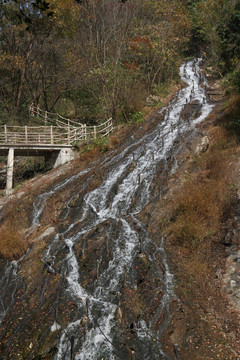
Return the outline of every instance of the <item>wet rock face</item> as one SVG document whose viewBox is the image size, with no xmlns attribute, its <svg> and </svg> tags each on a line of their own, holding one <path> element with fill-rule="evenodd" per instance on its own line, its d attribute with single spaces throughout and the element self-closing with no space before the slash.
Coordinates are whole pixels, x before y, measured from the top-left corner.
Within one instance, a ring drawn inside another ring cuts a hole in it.
<svg viewBox="0 0 240 360">
<path fill-rule="evenodd" d="M 190 122 L 192 120 L 198 117 L 201 113 L 202 103 L 201 103 L 198 101 L 193 101 L 191 99 L 189 103 L 187 103 L 182 112 L 182 115 L 185 120 Z"/>
<path fill-rule="evenodd" d="M 161 233 L 153 242 L 148 233 L 148 220 L 140 221 L 140 214 L 149 203 L 156 200 L 165 188 L 168 175 L 177 165 L 176 157 L 183 145 L 186 135 L 193 131 L 190 117 L 186 120 L 182 114 L 188 109 L 189 101 L 197 104 L 195 112 L 190 116 L 198 117 L 193 120 L 198 123 L 212 110 L 205 100 L 205 91 L 200 82 L 200 69 L 197 61 L 193 61 L 181 66 L 180 73 L 187 86 L 177 94 L 161 117 L 161 122 L 147 129 L 142 139 L 129 138 L 122 148 L 103 157 L 83 171 L 52 186 L 37 198 L 33 205 L 33 218 L 31 231 L 35 232 L 38 226 L 44 226 L 50 229 L 49 222 L 54 224 L 53 231 L 41 231 L 42 236 L 34 237 L 33 245 L 28 254 L 16 264 L 16 270 L 7 286 L 20 277 L 20 288 L 9 292 L 13 299 L 13 303 L 4 317 L 0 335 L 1 345 L 0 349 L 3 360 L 11 359 L 13 352 L 17 349 L 17 359 L 91 360 L 100 359 L 133 359 L 156 360 L 169 358 L 162 351 L 161 338 L 169 323 L 171 300 L 174 296 L 173 279 L 169 269 Z M 17 329 L 22 330 L 19 336 Z"/>
<path fill-rule="evenodd" d="M 235 209 L 235 215 L 232 222 L 229 226 L 225 231 L 221 240 L 221 242 L 226 248 L 226 253 L 227 257 L 226 262 L 226 269 L 222 279 L 223 285 L 223 290 L 227 295 L 230 300 L 237 309 L 240 310 L 240 210 L 239 199 Z"/>
<path fill-rule="evenodd" d="M 231 254 L 227 257 L 226 266 L 226 272 L 223 277 L 223 286 L 224 290 L 230 299 L 234 304 L 236 306 L 239 311 L 240 309 L 240 250 L 235 249 L 231 249 Z"/>
</svg>

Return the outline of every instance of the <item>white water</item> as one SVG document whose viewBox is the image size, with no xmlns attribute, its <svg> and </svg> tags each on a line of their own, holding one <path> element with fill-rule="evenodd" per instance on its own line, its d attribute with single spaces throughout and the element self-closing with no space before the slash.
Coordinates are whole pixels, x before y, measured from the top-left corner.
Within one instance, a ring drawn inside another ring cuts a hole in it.
<svg viewBox="0 0 240 360">
<path fill-rule="evenodd" d="M 17 287 L 12 280 L 13 279 L 16 272 L 16 268 L 15 261 L 14 262 L 6 263 L 4 271 L 4 275 L 0 280 L 1 295 L 0 310 L 0 326 L 2 322 L 2 321 L 6 315 L 10 307 L 16 291 Z M 9 292 L 9 287 L 11 286 L 13 285 L 12 296 L 12 300 L 5 304 L 3 298 L 4 300 L 5 294 L 8 290 Z"/>
<path fill-rule="evenodd" d="M 116 301 L 111 302 L 111 294 L 118 289 L 126 268 L 130 269 L 133 262 L 139 251 L 139 234 L 133 227 L 131 222 L 127 221 L 125 216 L 131 214 L 140 229 L 142 225 L 134 216 L 141 211 L 148 202 L 151 195 L 150 187 L 159 163 L 174 155 L 173 149 L 175 141 L 179 139 L 196 124 L 202 121 L 211 112 L 212 106 L 207 103 L 205 89 L 206 81 L 200 86 L 200 71 L 198 62 L 191 61 L 181 66 L 180 75 L 188 86 L 179 92 L 173 102 L 167 109 L 163 122 L 157 126 L 153 133 L 147 135 L 139 141 L 135 142 L 136 148 L 128 155 L 124 150 L 124 156 L 118 156 L 118 167 L 113 168 L 99 187 L 84 196 L 85 208 L 82 217 L 79 221 L 89 218 L 91 214 L 95 213 L 95 221 L 70 237 L 66 235 L 74 228 L 75 224 L 71 224 L 63 234 L 69 250 L 68 259 L 68 291 L 72 297 L 80 299 L 83 312 L 88 301 L 88 331 L 84 339 L 78 339 L 78 335 L 81 331 L 81 318 L 69 324 L 61 336 L 58 353 L 56 356 L 56 360 L 70 359 L 70 344 L 66 334 L 75 336 L 79 350 L 75 355 L 74 360 L 98 359 L 102 357 L 106 359 L 116 359 L 112 343 L 113 330 L 116 325 L 115 314 L 117 307 Z M 81 284 L 81 273 L 74 250 L 74 242 L 79 240 L 90 228 L 102 223 L 109 218 L 120 222 L 122 229 L 117 239 L 115 239 L 112 260 L 108 262 L 108 267 L 101 273 L 93 293 L 88 294 Z M 164 286 L 164 292 L 158 312 L 150 322 L 154 323 L 160 313 L 165 309 L 169 312 L 169 304 L 173 294 L 173 278 L 169 270 L 162 240 L 161 246 L 157 249 L 155 255 L 160 254 L 165 268 L 165 273 L 162 279 Z M 151 324 L 147 325 L 144 319 L 140 319 L 138 326 L 138 336 L 143 341 L 149 341 L 153 337 L 158 338 L 167 325 L 167 319 L 158 335 L 151 330 Z M 187 103 L 192 101 L 202 104 L 200 117 L 185 122 L 181 117 L 181 113 Z M 152 242 L 145 233 L 143 248 L 150 261 L 154 260 L 148 251 L 148 247 Z M 156 359 L 166 358 L 159 345 Z M 98 318 L 94 318 L 95 308 L 100 309 Z M 112 197 L 112 188 L 117 185 L 117 193 Z"/>
<path fill-rule="evenodd" d="M 22 256 L 18 261 L 14 260 L 10 262 L 7 261 L 4 268 L 4 274 L 0 279 L 0 326 L 1 326 L 3 319 L 4 319 L 15 300 L 15 295 L 17 291 L 20 287 L 22 282 L 22 278 L 18 275 L 18 265 L 26 256 L 28 252 Z M 10 296 L 7 294 L 11 294 L 11 298 L 7 297 Z M 7 299 L 7 301 L 3 300 Z"/>
</svg>

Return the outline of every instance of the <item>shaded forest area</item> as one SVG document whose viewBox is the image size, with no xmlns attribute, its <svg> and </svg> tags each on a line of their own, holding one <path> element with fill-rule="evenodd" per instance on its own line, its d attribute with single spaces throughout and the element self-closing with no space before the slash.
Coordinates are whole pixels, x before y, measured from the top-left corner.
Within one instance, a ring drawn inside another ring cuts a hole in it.
<svg viewBox="0 0 240 360">
<path fill-rule="evenodd" d="M 178 81 L 178 66 L 184 58 L 206 53 L 214 75 L 225 77 L 228 91 L 240 92 L 240 67 L 239 63 L 240 47 L 240 1 L 226 0 L 195 1 L 163 0 L 37 0 L 26 1 L 22 0 L 0 0 L 0 115 L 1 123 L 15 123 L 26 124 L 28 117 L 28 107 L 32 102 L 47 111 L 55 111 L 88 124 L 97 124 L 110 115 L 118 122 L 140 119 L 148 96 L 152 95 L 161 96 L 173 81 Z M 239 122 L 235 119 L 233 127 Z"/>
</svg>

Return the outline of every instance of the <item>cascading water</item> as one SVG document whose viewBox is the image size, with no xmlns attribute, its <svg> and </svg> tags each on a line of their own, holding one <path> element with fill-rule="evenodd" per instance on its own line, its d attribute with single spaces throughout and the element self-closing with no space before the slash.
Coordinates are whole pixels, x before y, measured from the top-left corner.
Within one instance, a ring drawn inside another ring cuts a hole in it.
<svg viewBox="0 0 240 360">
<path fill-rule="evenodd" d="M 17 269 L 17 261 L 13 261 L 9 263 L 7 262 L 4 267 L 4 273 L 0 281 L 1 294 L 0 305 L 0 326 L 3 319 L 6 315 L 11 304 L 14 300 L 14 295 L 16 291 L 17 287 L 17 283 L 13 279 L 15 278 Z M 10 300 L 9 298 L 6 304 L 4 301 L 6 291 L 9 291 L 9 287 L 12 287 L 11 293 L 12 295 Z"/>
<path fill-rule="evenodd" d="M 212 107 L 206 102 L 205 88 L 206 84 L 201 75 L 198 62 L 192 61 L 181 66 L 180 71 L 181 78 L 189 85 L 177 93 L 176 97 L 168 107 L 163 121 L 152 133 L 145 136 L 132 152 L 122 158 L 118 163 L 118 167 L 113 168 L 99 187 L 84 196 L 84 213 L 78 223 L 79 231 L 71 225 L 62 233 L 69 252 L 67 259 L 68 275 L 67 273 L 68 286 L 67 290 L 73 298 L 81 300 L 79 308 L 80 318 L 69 324 L 62 334 L 56 359 L 71 359 L 70 353 L 74 351 L 74 359 L 116 359 L 120 356 L 114 347 L 116 320 L 115 314 L 119 303 L 118 295 L 112 296 L 120 291 L 122 281 L 124 276 L 128 278 L 129 286 L 135 287 L 134 278 L 130 273 L 136 257 L 142 252 L 147 255 L 150 262 L 156 257 L 156 253 L 160 254 L 165 268 L 164 274 L 156 268 L 155 271 L 161 279 L 164 292 L 158 311 L 154 314 L 148 325 L 142 316 L 137 325 L 137 333 L 143 345 L 144 359 L 166 359 L 159 343 L 153 345 L 152 338 L 158 338 L 167 326 L 168 316 L 166 316 L 161 327 L 157 332 L 153 330 L 157 317 L 165 311 L 169 314 L 169 304 L 173 294 L 173 284 L 172 277 L 169 271 L 163 246 L 163 240 L 160 248 L 153 244 L 142 224 L 136 217 L 148 202 L 151 196 L 151 184 L 160 162 L 174 156 L 174 142 L 185 134 L 193 125 L 203 120 L 210 112 Z M 102 271 L 92 292 L 87 292 L 81 284 L 81 272 L 73 246 L 92 228 L 110 219 L 114 223 L 119 222 L 121 230 L 116 238 L 110 232 L 113 244 L 112 258 L 107 267 Z M 189 122 L 182 119 L 181 115 L 185 107 L 190 102 L 201 103 L 201 111 L 198 117 Z M 84 338 L 77 335 L 81 333 L 81 320 L 86 312 L 86 306 L 88 319 L 87 332 Z M 74 350 L 69 341 L 70 336 L 75 338 Z M 85 219 L 90 219 L 83 229 L 80 225 Z M 112 188 L 117 185 L 117 193 L 112 196 Z M 134 223 L 137 223 L 138 231 L 135 230 Z M 154 254 L 149 248 L 154 247 Z M 139 235 L 142 231 L 143 235 Z"/>
<path fill-rule="evenodd" d="M 63 215 L 66 225 L 62 227 L 60 232 L 55 236 L 42 257 L 52 272 L 56 271 L 54 262 L 64 247 L 64 257 L 60 260 L 62 272 L 66 285 L 65 292 L 77 308 L 73 319 L 64 327 L 56 314 L 51 331 L 62 331 L 54 360 L 67 360 L 130 359 L 125 351 L 130 351 L 133 357 L 136 350 L 144 359 L 167 359 L 161 348 L 161 336 L 168 326 L 169 318 L 169 304 L 174 295 L 173 286 L 173 278 L 169 270 L 163 238 L 158 246 L 150 237 L 144 225 L 139 219 L 139 215 L 152 198 L 152 185 L 159 173 L 163 172 L 167 175 L 176 165 L 176 155 L 183 145 L 187 133 L 191 130 L 211 112 L 212 106 L 207 103 L 205 91 L 206 82 L 200 72 L 199 61 L 195 60 L 182 65 L 180 69 L 181 78 L 186 83 L 186 87 L 179 91 L 166 109 L 160 111 L 165 114 L 163 120 L 155 129 L 138 140 L 130 139 L 127 148 L 111 157 L 106 156 L 102 162 L 104 177 L 99 186 L 85 194 L 79 201 L 79 213 L 68 206 L 74 196 L 78 196 L 80 189 L 73 190 L 67 202 L 67 209 Z M 149 271 L 153 276 L 159 293 L 157 305 L 147 314 L 140 309 L 135 323 L 118 326 L 118 318 L 123 319 L 123 292 L 126 287 L 132 294 L 139 288 L 138 269 L 140 260 L 147 265 Z M 105 252 L 96 256 L 96 278 L 92 284 L 84 285 L 82 277 L 83 271 L 81 260 L 86 251 L 85 245 L 94 232 L 101 231 L 106 248 Z M 54 188 L 41 195 L 34 204 L 33 227 L 38 226 L 46 202 L 51 196 L 85 176 L 87 183 L 94 176 L 88 168 L 59 184 Z M 123 336 L 120 330 L 127 327 L 133 329 L 137 349 L 123 345 Z M 184 111 L 189 102 L 200 109 L 190 121 L 183 118 Z M 159 179 L 159 193 L 164 187 Z M 86 183 L 82 185 L 81 192 L 85 191 Z"/>
<path fill-rule="evenodd" d="M 6 261 L 4 266 L 3 267 L 3 273 L 0 278 L 0 287 L 1 291 L 0 298 L 0 327 L 4 318 L 7 314 L 10 308 L 14 302 L 15 300 L 15 294 L 17 290 L 21 288 L 23 281 L 22 277 L 18 275 L 18 263 L 22 261 L 27 254 L 27 253 L 21 257 L 18 261 L 14 260 L 10 262 Z M 10 298 L 9 294 L 11 294 Z"/>
</svg>

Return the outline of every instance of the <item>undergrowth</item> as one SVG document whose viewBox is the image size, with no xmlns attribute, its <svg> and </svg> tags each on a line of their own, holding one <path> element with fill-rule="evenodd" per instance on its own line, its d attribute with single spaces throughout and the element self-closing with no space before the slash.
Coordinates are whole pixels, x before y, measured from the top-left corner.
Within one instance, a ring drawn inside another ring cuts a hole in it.
<svg viewBox="0 0 240 360">
<path fill-rule="evenodd" d="M 26 239 L 23 232 L 20 228 L 19 230 L 19 225 L 18 221 L 16 217 L 12 217 L 11 220 L 6 221 L 0 228 L 1 235 L 0 240 L 0 256 L 5 258 L 9 260 L 17 259 L 24 255 L 24 254 L 27 250 L 29 246 L 29 242 Z"/>
<path fill-rule="evenodd" d="M 166 233 L 171 234 L 174 244 L 182 245 L 191 248 L 197 247 L 203 242 L 219 233 L 221 229 L 223 216 L 227 217 L 235 196 L 235 188 L 230 184 L 229 179 L 231 171 L 229 165 L 229 155 L 236 144 L 236 140 L 228 135 L 223 129 L 218 128 L 214 137 L 214 142 L 206 153 L 199 156 L 195 156 L 193 163 L 193 167 L 198 170 L 187 179 L 179 192 L 174 199 L 173 211 L 166 227 Z"/>
<path fill-rule="evenodd" d="M 224 125 L 226 129 L 232 133 L 237 135 L 239 140 L 240 136 L 240 95 L 235 95 L 230 98 L 226 105 L 226 108 L 222 117 L 221 118 L 220 122 Z"/>
<path fill-rule="evenodd" d="M 86 152 L 90 152 L 94 150 L 94 149 L 98 152 L 103 153 L 109 150 L 109 138 L 107 137 L 100 137 L 94 140 L 90 143 L 85 144 L 80 150 L 81 152 L 81 154 L 84 154 Z"/>
</svg>

